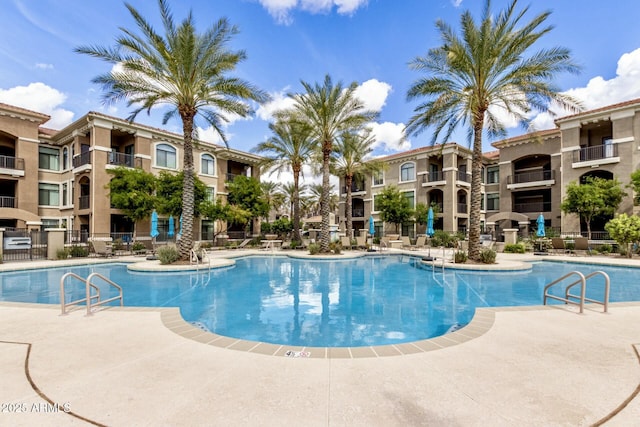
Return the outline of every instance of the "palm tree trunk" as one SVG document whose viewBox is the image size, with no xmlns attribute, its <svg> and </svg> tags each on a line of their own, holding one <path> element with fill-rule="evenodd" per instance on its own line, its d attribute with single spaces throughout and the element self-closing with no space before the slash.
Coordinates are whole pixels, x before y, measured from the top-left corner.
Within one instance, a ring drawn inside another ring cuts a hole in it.
<svg viewBox="0 0 640 427">
<path fill-rule="evenodd" d="M 193 132 L 193 120 L 196 113 L 190 109 L 180 109 L 180 113 L 183 123 L 183 136 L 184 140 L 183 167 L 184 174 L 182 204 L 182 234 L 178 246 L 180 259 L 184 260 L 188 260 L 190 256 L 190 251 L 193 246 L 194 199 L 194 174 L 193 151 L 193 142 L 192 138 Z"/>
<path fill-rule="evenodd" d="M 352 228 L 352 209 L 351 188 L 353 180 L 353 175 L 346 174 L 345 178 L 346 192 L 345 208 L 346 224 L 346 234 L 350 239 L 353 237 Z"/>
<path fill-rule="evenodd" d="M 293 239 L 299 242 L 301 241 L 300 230 L 300 212 L 299 189 L 299 184 L 300 166 L 294 166 L 293 169 L 294 186 L 293 199 Z"/>
<path fill-rule="evenodd" d="M 470 213 L 469 236 L 469 258 L 475 261 L 480 261 L 480 218 L 481 196 L 482 151 L 482 133 L 484 118 L 484 112 L 479 112 L 476 116 L 474 122 L 474 135 L 472 163 L 471 198 Z"/>
<path fill-rule="evenodd" d="M 324 141 L 322 152 L 323 153 L 322 180 L 321 209 L 321 217 L 322 215 L 320 238 L 320 250 L 323 254 L 329 252 L 330 237 L 329 232 L 330 210 L 330 171 L 329 169 L 330 157 L 332 150 L 332 141 Z"/>
</svg>

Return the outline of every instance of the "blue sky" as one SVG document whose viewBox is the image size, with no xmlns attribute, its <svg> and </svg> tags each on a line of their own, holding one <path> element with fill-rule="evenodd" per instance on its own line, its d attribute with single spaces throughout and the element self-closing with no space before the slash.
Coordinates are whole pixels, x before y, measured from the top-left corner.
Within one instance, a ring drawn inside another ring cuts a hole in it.
<svg viewBox="0 0 640 427">
<path fill-rule="evenodd" d="M 410 61 L 440 43 L 434 22 L 440 18 L 457 28 L 461 12 L 468 9 L 479 17 L 485 0 L 169 0 L 176 20 L 181 20 L 189 9 L 193 10 L 198 28 L 203 30 L 224 15 L 242 31 L 232 42 L 233 49 L 245 49 L 249 58 L 238 67 L 236 74 L 272 94 L 273 102 L 257 109 L 257 115 L 247 120 L 233 120 L 226 129 L 231 147 L 247 151 L 269 136 L 267 125 L 273 112 L 286 103 L 285 93 L 301 90 L 300 80 L 319 83 L 327 73 L 346 84 L 356 81 L 360 86 L 358 93 L 366 104 L 380 112 L 379 120 L 372 125 L 377 138 L 376 154 L 386 154 L 427 145 L 431 134 L 427 132 L 400 143 L 399 137 L 416 104 L 406 102 L 406 90 L 420 75 L 407 67 Z M 0 101 L 47 113 L 53 118 L 46 126 L 59 129 L 91 110 L 125 118 L 129 110 L 123 105 L 103 106 L 99 87 L 90 82 L 93 77 L 110 69 L 112 65 L 73 53 L 73 47 L 86 44 L 111 46 L 120 26 L 133 29 L 132 20 L 122 0 L 0 0 L 2 5 L 0 33 Z M 556 28 L 539 42 L 537 48 L 559 45 L 570 49 L 576 62 L 583 67 L 580 75 L 561 75 L 556 83 L 562 89 L 580 98 L 589 109 L 640 97 L 640 4 L 637 0 L 594 1 L 532 0 L 520 2 L 520 7 L 530 5 L 529 18 L 547 9 L 553 12 L 548 22 Z M 160 29 L 157 3 L 150 0 L 130 0 L 131 4 Z M 137 122 L 161 127 L 162 112 L 153 110 L 151 117 L 141 113 Z M 201 129 L 200 137 L 216 142 L 216 136 L 208 129 Z M 541 129 L 553 125 L 549 117 L 540 117 L 537 121 Z M 181 128 L 179 122 L 171 122 L 164 127 L 178 133 Z M 493 0 L 493 10 L 501 9 L 507 2 Z M 456 142 L 466 144 L 464 131 L 456 135 Z M 521 129 L 513 128 L 511 135 L 523 133 Z M 487 140 L 485 150 L 493 149 Z"/>
</svg>

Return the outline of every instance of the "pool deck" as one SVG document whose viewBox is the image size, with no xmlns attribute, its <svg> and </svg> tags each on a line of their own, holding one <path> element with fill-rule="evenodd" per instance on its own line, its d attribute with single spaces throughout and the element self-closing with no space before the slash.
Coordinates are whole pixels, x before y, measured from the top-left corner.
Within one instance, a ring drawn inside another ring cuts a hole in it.
<svg viewBox="0 0 640 427">
<path fill-rule="evenodd" d="M 317 357 L 317 349 L 309 349 L 311 357 L 286 357 L 282 350 L 267 354 L 242 347 L 237 340 L 229 340 L 227 346 L 202 343 L 185 328 L 181 333 L 175 309 L 109 308 L 86 318 L 82 309 L 61 317 L 59 306 L 0 303 L 0 425 L 50 426 L 71 425 L 215 425 L 396 426 L 420 425 L 451 426 L 563 426 L 594 425 L 608 418 L 607 426 L 632 426 L 640 417 L 640 302 L 610 305 L 609 314 L 603 314 L 600 307 L 589 307 L 582 316 L 566 306 L 481 309 L 472 323 L 458 332 L 474 336 L 460 343 L 446 343 L 447 338 L 433 339 L 433 347 L 412 351 L 410 346 L 390 346 L 398 350 L 365 357 Z M 538 256 L 499 254 L 497 267 L 534 260 L 601 262 L 608 264 L 640 266 L 640 261 L 611 257 Z M 216 258 L 246 255 L 251 251 L 222 251 L 211 254 Z M 59 412 L 45 412 L 47 401 L 60 404 Z M 64 265 L 57 262 L 28 263 L 30 267 Z M 0 270 L 16 268 L 17 263 L 0 264 Z M 65 403 L 72 414 L 62 412 Z"/>
</svg>

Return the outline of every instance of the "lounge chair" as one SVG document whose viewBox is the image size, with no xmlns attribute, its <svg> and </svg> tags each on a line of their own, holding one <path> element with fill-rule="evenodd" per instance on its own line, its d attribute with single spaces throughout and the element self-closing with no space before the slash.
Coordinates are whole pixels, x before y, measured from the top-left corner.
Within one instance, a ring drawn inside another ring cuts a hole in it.
<svg viewBox="0 0 640 427">
<path fill-rule="evenodd" d="M 364 234 L 363 234 L 356 237 L 356 243 L 357 248 L 362 249 L 367 249 L 367 241 L 366 243 L 367 236 Z"/>
<path fill-rule="evenodd" d="M 239 245 L 234 248 L 240 249 L 244 248 L 253 240 L 251 239 L 244 239 Z"/>
<path fill-rule="evenodd" d="M 350 237 L 346 236 L 341 236 L 340 240 L 342 248 L 345 249 L 353 249 Z"/>
<path fill-rule="evenodd" d="M 554 237 L 551 239 L 552 249 L 555 253 L 570 253 L 570 250 L 566 247 L 564 239 L 559 237 Z"/>
<path fill-rule="evenodd" d="M 576 252 L 581 251 L 589 255 L 592 255 L 592 251 L 589 245 L 589 243 L 588 238 L 584 237 L 577 237 L 574 239 L 575 243 L 575 244 L 574 248 Z"/>
<path fill-rule="evenodd" d="M 412 249 L 412 246 L 411 241 L 409 236 L 401 236 L 400 239 L 402 242 L 402 249 Z"/>
<path fill-rule="evenodd" d="M 109 257 L 113 256 L 112 243 L 109 241 L 99 240 L 90 241 L 93 248 L 94 253 L 99 256 Z"/>
<path fill-rule="evenodd" d="M 413 245 L 414 249 L 418 250 L 420 249 L 424 249 L 426 242 L 427 237 L 426 235 L 422 235 L 417 237 L 415 245 Z"/>
</svg>

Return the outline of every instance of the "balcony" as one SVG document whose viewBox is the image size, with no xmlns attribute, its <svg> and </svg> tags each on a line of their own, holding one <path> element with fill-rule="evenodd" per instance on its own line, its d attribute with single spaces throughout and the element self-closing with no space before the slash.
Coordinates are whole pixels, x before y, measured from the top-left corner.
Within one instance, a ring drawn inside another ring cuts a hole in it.
<svg viewBox="0 0 640 427">
<path fill-rule="evenodd" d="M 432 171 L 427 174 L 422 175 L 422 185 L 425 186 L 443 185 L 446 184 L 445 175 L 444 177 L 444 172 L 440 170 L 441 171 Z"/>
<path fill-rule="evenodd" d="M 352 183 L 351 188 L 351 194 L 353 195 L 356 193 L 365 193 L 366 191 L 364 183 Z M 343 186 L 341 190 L 341 194 L 343 194 L 343 195 L 347 193 L 347 187 Z"/>
<path fill-rule="evenodd" d="M 618 144 L 603 144 L 589 147 L 582 148 L 573 152 L 572 165 L 573 168 L 588 167 L 596 167 L 603 164 L 617 163 L 621 161 L 618 155 Z"/>
<path fill-rule="evenodd" d="M 456 180 L 460 182 L 469 183 L 471 183 L 471 174 L 470 174 L 465 171 L 458 171 L 456 175 Z"/>
<path fill-rule="evenodd" d="M 17 200 L 15 197 L 7 196 L 0 196 L 0 208 L 16 208 L 17 204 Z"/>
<path fill-rule="evenodd" d="M 78 202 L 78 208 L 81 209 L 89 209 L 90 205 L 90 196 L 80 196 Z"/>
<path fill-rule="evenodd" d="M 364 209 L 362 208 L 360 209 L 352 209 L 352 218 L 363 218 L 364 216 Z"/>
<path fill-rule="evenodd" d="M 528 203 L 515 203 L 513 211 L 519 213 L 532 213 L 551 212 L 551 202 L 530 202 Z"/>
<path fill-rule="evenodd" d="M 86 152 L 81 154 L 74 157 L 72 161 L 73 167 L 74 169 L 78 168 L 82 168 L 82 170 L 86 169 L 90 169 L 91 161 L 91 152 Z"/>
<path fill-rule="evenodd" d="M 122 166 L 132 168 L 142 168 L 142 158 L 135 158 L 134 155 L 116 152 L 109 153 L 108 164 L 115 166 Z"/>
<path fill-rule="evenodd" d="M 0 174 L 15 176 L 24 176 L 24 170 L 25 168 L 24 163 L 24 159 L 15 157 L 9 156 L 0 155 Z"/>
<path fill-rule="evenodd" d="M 468 210 L 468 205 L 465 203 L 457 203 L 457 213 L 463 214 L 467 214 Z"/>
<path fill-rule="evenodd" d="M 507 189 L 513 189 L 540 186 L 549 186 L 555 184 L 555 170 L 538 170 L 540 171 L 524 172 L 516 172 L 512 175 L 507 177 Z"/>
</svg>

